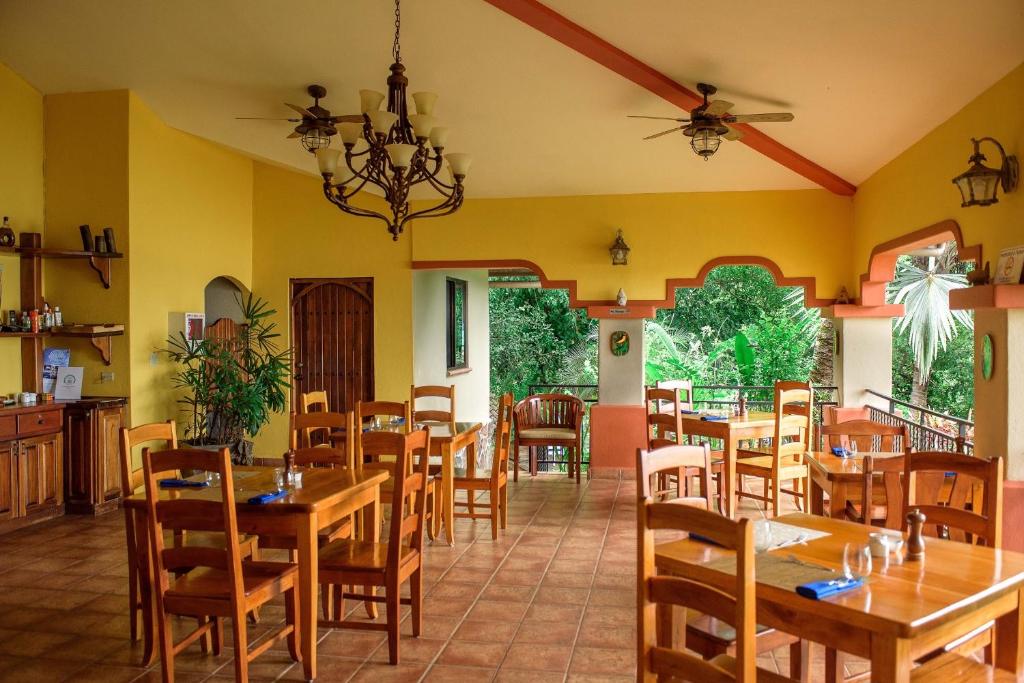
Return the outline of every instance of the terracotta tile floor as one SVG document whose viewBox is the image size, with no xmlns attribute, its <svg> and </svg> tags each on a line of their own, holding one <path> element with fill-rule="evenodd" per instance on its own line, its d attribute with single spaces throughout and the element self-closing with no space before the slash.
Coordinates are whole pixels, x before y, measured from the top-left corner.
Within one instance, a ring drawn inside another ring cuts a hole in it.
<svg viewBox="0 0 1024 683">
<path fill-rule="evenodd" d="M 559 476 L 524 477 L 510 488 L 509 528 L 494 542 L 487 521 L 457 521 L 455 547 L 427 542 L 424 633 L 416 640 L 404 621 L 400 667 L 388 666 L 383 633 L 321 630 L 318 652 L 319 681 L 631 681 L 635 674 L 635 483 L 599 478 L 579 486 Z M 126 564 L 122 515 L 117 513 L 98 518 L 68 516 L 0 537 L 0 682 L 121 681 L 159 681 L 159 665 L 147 671 L 137 666 L 141 648 L 128 642 Z M 177 681 L 212 681 L 233 678 L 230 652 L 217 658 L 201 654 L 197 644 L 176 658 Z M 301 669 L 279 648 L 256 659 L 250 670 L 252 681 L 301 680 Z M 284 619 L 281 606 L 267 606 L 261 625 L 249 626 L 250 644 L 267 634 L 269 625 Z M 788 672 L 787 649 L 760 657 L 759 665 Z M 743 514 L 760 515 L 751 503 L 743 503 Z M 820 656 L 815 663 L 815 680 L 823 678 Z M 353 614 L 365 614 L 360 606 L 353 606 Z"/>
</svg>

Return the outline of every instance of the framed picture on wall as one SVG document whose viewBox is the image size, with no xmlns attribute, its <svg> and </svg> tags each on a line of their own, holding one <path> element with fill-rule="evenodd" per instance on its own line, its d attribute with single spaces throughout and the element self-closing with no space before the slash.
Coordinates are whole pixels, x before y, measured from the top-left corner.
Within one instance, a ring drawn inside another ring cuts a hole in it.
<svg viewBox="0 0 1024 683">
<path fill-rule="evenodd" d="M 993 282 L 996 284 L 1019 284 L 1024 283 L 1024 277 L 1021 276 L 1024 271 L 1024 245 L 1010 248 L 1003 249 L 1000 254 L 996 270 L 993 276 Z"/>
</svg>

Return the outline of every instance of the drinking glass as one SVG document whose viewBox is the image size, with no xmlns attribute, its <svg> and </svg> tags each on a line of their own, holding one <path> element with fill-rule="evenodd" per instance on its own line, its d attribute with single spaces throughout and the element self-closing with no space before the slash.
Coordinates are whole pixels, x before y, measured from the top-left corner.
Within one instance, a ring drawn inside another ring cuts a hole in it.
<svg viewBox="0 0 1024 683">
<path fill-rule="evenodd" d="M 844 577 L 849 580 L 860 577 L 866 577 L 871 573 L 872 567 L 872 558 L 869 544 L 846 543 L 844 547 L 843 556 L 843 564 L 842 568 Z"/>
<path fill-rule="evenodd" d="M 848 450 L 851 457 L 856 457 L 858 452 L 857 442 L 855 438 L 850 438 Z"/>
</svg>

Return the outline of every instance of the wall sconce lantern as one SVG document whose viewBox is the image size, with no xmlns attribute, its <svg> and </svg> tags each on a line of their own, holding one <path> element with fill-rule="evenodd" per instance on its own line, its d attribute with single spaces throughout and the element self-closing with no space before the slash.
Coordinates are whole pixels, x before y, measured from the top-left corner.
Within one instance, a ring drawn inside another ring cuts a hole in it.
<svg viewBox="0 0 1024 683">
<path fill-rule="evenodd" d="M 612 261 L 612 265 L 627 265 L 630 248 L 625 242 L 622 235 L 621 228 L 617 233 L 616 239 L 609 249 Z"/>
<path fill-rule="evenodd" d="M 997 194 L 1000 184 L 1005 193 L 1013 191 L 1018 185 L 1019 164 L 1016 156 L 1007 156 L 999 142 L 990 136 L 972 140 L 975 150 L 969 160 L 971 164 L 969 169 L 952 180 L 962 195 L 962 207 L 977 206 L 987 206 L 998 202 Z M 980 151 L 980 144 L 985 141 L 989 141 L 997 147 L 1002 159 L 1000 168 L 994 169 L 982 164 L 987 159 Z"/>
</svg>

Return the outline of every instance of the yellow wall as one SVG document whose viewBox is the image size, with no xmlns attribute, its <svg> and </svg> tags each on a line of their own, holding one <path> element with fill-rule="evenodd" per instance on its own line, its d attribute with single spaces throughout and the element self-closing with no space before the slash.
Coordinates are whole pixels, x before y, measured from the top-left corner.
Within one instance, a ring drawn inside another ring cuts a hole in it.
<svg viewBox="0 0 1024 683">
<path fill-rule="evenodd" d="M 0 181 L 0 216 L 9 216 L 16 234 L 25 231 L 42 232 L 44 213 L 43 161 L 44 156 L 43 99 L 39 93 L 2 63 L 0 63 Z M 14 338 L 0 339 L 0 395 L 21 391 L 20 341 Z M 20 309 L 19 258 L 11 254 L 0 254 L 0 265 L 3 269 L 0 296 L 0 310 L 5 316 L 8 309 Z"/>
<path fill-rule="evenodd" d="M 407 396 L 412 379 L 412 296 L 411 241 L 406 237 L 394 243 L 381 222 L 348 217 L 323 199 L 320 181 L 314 177 L 257 162 L 254 169 L 253 254 L 253 291 L 269 301 L 278 312 L 276 319 L 287 339 L 289 295 L 288 288 L 289 278 L 330 277 L 374 277 L 375 393 L 381 399 L 402 400 Z M 256 453 L 263 455 L 278 455 L 287 445 L 287 416 L 276 417 L 257 442 Z"/>
<path fill-rule="evenodd" d="M 113 228 L 119 251 L 130 255 L 128 145 L 128 90 L 50 95 L 45 97 L 46 137 L 46 230 L 44 246 L 82 249 L 78 226 L 89 223 L 94 234 L 100 234 L 104 225 Z M 83 394 L 127 396 L 129 391 L 129 342 L 132 329 L 128 321 L 130 257 L 112 261 L 110 289 L 104 289 L 97 276 L 83 260 L 48 259 L 44 261 L 44 292 L 51 305 L 61 305 L 65 323 L 126 323 L 125 336 L 113 337 L 111 366 L 105 366 L 87 339 L 50 339 L 48 345 L 71 348 L 72 364 L 84 366 Z M 100 372 L 114 372 L 114 382 L 100 383 Z"/>
<path fill-rule="evenodd" d="M 851 242 L 852 201 L 821 190 L 816 191 L 699 193 L 467 200 L 458 213 L 445 218 L 420 221 L 412 226 L 414 260 L 479 259 L 524 259 L 536 262 L 550 279 L 579 280 L 578 297 L 585 300 L 612 300 L 621 286 L 632 300 L 664 299 L 666 278 L 694 277 L 708 260 L 721 256 L 765 256 L 779 265 L 786 277 L 817 276 L 817 296 L 832 299 L 842 285 L 852 285 L 848 267 Z M 608 249 L 620 227 L 631 250 L 628 267 L 611 267 Z"/>
<path fill-rule="evenodd" d="M 130 292 L 129 319 L 131 323 L 130 356 L 131 415 L 133 424 L 180 418 L 171 387 L 172 363 L 161 353 L 152 364 L 154 350 L 166 347 L 169 312 L 204 311 L 204 288 L 216 276 L 230 276 L 247 287 L 252 285 L 252 161 L 248 158 L 167 126 L 133 94 L 129 99 L 129 211 L 131 231 Z"/>
<path fill-rule="evenodd" d="M 983 243 L 983 260 L 989 260 L 994 271 L 1000 249 L 1024 243 L 1024 186 L 1004 197 L 1001 189 L 998 204 L 987 207 L 960 208 L 960 194 L 950 180 L 969 168 L 968 159 L 972 152 L 971 137 L 991 136 L 1000 141 L 1007 153 L 1024 157 L 1024 68 L 1022 64 L 861 184 L 854 200 L 855 241 L 853 255 L 854 273 L 865 273 L 872 246 L 951 217 L 959 223 L 967 244 Z M 987 165 L 994 167 L 999 163 L 998 150 L 987 143 L 982 150 L 988 158 Z"/>
</svg>

